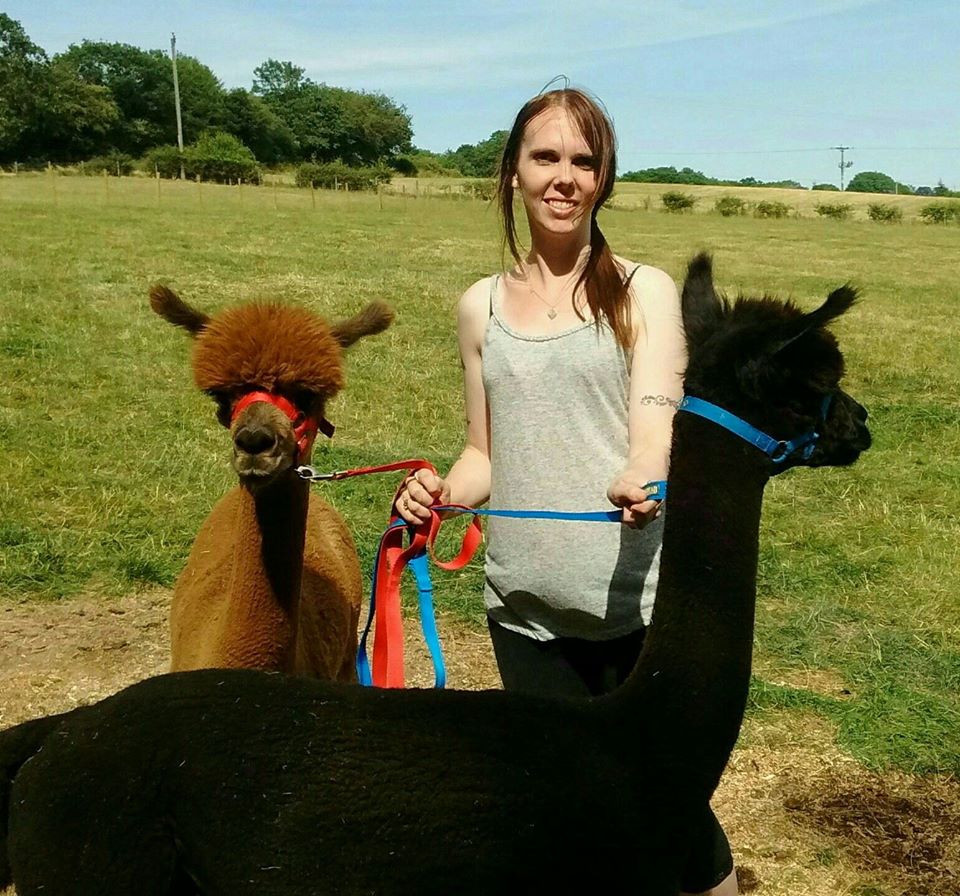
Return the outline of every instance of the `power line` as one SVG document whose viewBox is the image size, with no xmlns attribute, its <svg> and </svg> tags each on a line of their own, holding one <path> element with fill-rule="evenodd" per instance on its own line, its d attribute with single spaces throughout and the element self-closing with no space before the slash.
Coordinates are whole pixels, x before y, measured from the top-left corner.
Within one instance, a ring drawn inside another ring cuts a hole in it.
<svg viewBox="0 0 960 896">
<path fill-rule="evenodd" d="M 694 156 L 745 155 L 791 154 L 828 152 L 836 150 L 838 147 L 817 147 L 811 148 L 748 150 L 722 150 L 704 151 L 670 150 L 666 149 L 660 150 L 631 150 L 631 155 L 671 155 Z M 879 152 L 960 152 L 960 147 L 862 147 L 857 147 L 860 151 Z"/>
</svg>

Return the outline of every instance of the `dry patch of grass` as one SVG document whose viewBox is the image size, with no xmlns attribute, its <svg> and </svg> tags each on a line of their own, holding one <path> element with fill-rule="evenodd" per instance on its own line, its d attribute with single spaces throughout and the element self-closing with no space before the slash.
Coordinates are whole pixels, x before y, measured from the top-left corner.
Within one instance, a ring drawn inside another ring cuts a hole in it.
<svg viewBox="0 0 960 896">
<path fill-rule="evenodd" d="M 740 867 L 747 870 L 744 891 L 771 896 L 806 894 L 813 896 L 929 896 L 960 893 L 960 782 L 949 776 L 913 776 L 896 772 L 873 773 L 837 748 L 833 726 L 817 716 L 781 713 L 748 720 L 714 801 L 717 814 L 725 826 Z"/>
</svg>

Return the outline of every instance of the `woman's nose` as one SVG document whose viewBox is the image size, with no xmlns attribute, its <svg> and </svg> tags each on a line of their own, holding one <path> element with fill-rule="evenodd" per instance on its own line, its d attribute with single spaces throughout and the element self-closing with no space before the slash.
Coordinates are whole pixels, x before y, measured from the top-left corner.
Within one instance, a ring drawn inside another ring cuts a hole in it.
<svg viewBox="0 0 960 896">
<path fill-rule="evenodd" d="M 573 182 L 573 167 L 569 160 L 562 160 L 558 163 L 555 175 L 555 182 L 559 185 L 571 185 Z"/>
</svg>

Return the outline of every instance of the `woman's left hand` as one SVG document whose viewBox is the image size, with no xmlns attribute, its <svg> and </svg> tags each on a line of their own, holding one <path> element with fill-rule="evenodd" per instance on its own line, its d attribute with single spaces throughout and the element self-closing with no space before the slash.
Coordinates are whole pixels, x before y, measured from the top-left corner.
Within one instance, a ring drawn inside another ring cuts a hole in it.
<svg viewBox="0 0 960 896">
<path fill-rule="evenodd" d="M 618 476 L 608 488 L 607 497 L 613 505 L 622 508 L 622 522 L 633 528 L 642 528 L 661 515 L 661 501 L 650 499 L 645 484 L 655 478 L 640 476 L 631 471 L 626 471 Z"/>
</svg>

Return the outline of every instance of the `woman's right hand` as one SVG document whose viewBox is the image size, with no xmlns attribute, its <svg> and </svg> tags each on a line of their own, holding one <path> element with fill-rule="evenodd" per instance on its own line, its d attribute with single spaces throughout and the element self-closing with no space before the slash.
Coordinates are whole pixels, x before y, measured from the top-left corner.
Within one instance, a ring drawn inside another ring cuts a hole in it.
<svg viewBox="0 0 960 896">
<path fill-rule="evenodd" d="M 398 515 L 408 523 L 416 525 L 429 521 L 431 513 L 429 508 L 435 504 L 450 504 L 450 487 L 444 479 L 427 469 L 419 469 L 405 479 L 395 504 Z"/>
</svg>

